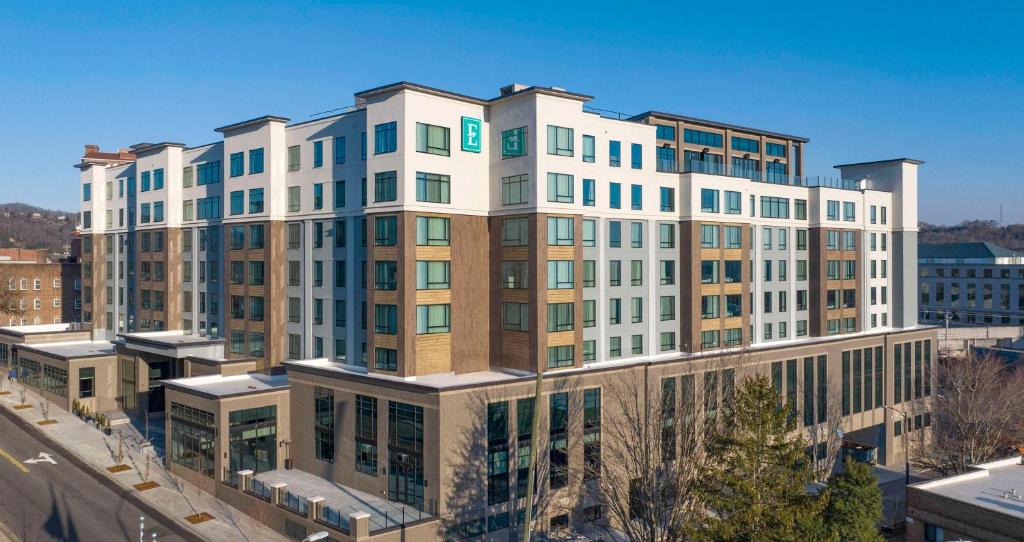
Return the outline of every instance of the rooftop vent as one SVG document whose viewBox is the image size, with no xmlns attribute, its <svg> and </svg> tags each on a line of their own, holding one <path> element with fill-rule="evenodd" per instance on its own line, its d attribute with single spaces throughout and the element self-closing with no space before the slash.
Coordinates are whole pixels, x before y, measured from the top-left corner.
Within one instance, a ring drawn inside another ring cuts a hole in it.
<svg viewBox="0 0 1024 542">
<path fill-rule="evenodd" d="M 503 97 L 509 96 L 530 87 L 527 85 L 516 83 L 514 83 L 500 88 L 500 96 Z"/>
</svg>

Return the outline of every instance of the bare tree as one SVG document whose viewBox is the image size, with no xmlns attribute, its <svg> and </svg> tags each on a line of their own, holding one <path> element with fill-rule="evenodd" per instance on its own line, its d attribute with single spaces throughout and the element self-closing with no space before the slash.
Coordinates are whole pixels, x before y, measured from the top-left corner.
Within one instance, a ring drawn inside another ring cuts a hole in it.
<svg viewBox="0 0 1024 542">
<path fill-rule="evenodd" d="M 599 465 L 585 464 L 584 500 L 600 505 L 608 520 L 600 524 L 613 540 L 623 536 L 635 542 L 673 542 L 687 539 L 687 531 L 696 527 L 702 516 L 703 504 L 695 490 L 713 461 L 705 446 L 716 433 L 723 413 L 730 409 L 735 388 L 751 371 L 745 353 L 695 362 L 691 373 L 672 377 L 652 376 L 648 369 L 627 372 L 607 384 L 602 391 L 601 449 Z"/>
<path fill-rule="evenodd" d="M 1024 371 L 1014 367 L 991 355 L 979 356 L 969 354 L 962 357 L 940 359 L 937 378 L 937 392 L 932 399 L 931 418 L 931 436 L 930 440 L 914 439 L 911 444 L 913 461 L 944 476 L 964 472 L 970 466 L 1007 455 L 1024 442 L 1024 404 L 1020 400 L 1020 390 L 1024 388 Z"/>
<path fill-rule="evenodd" d="M 840 394 L 832 393 L 822 389 L 814 389 L 807 393 L 802 383 L 798 387 L 797 394 L 803 408 L 798 412 L 794 411 L 794 415 L 799 417 L 797 421 L 798 426 L 802 426 L 806 440 L 814 455 L 812 470 L 816 481 L 823 482 L 832 475 L 842 450 L 843 420 Z M 808 407 L 806 399 L 811 399 L 813 404 Z"/>
<path fill-rule="evenodd" d="M 40 403 L 40 407 L 42 416 L 44 421 L 50 421 L 49 415 L 50 411 L 50 402 L 44 398 Z"/>
</svg>

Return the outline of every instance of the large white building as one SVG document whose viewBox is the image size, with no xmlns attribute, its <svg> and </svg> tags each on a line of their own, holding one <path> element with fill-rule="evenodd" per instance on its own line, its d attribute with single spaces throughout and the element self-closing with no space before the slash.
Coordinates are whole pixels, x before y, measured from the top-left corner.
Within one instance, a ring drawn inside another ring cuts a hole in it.
<svg viewBox="0 0 1024 542">
<path fill-rule="evenodd" d="M 89 147 L 80 165 L 84 232 L 83 313 L 98 339 L 118 340 L 118 398 L 148 389 L 147 409 L 163 409 L 161 386 L 170 387 L 169 460 L 176 472 L 217 493 L 248 484 L 242 472 L 290 467 L 439 516 L 459 518 L 458 530 L 504 514 L 497 531 L 509 526 L 509 487 L 526 487 L 522 459 L 531 439 L 509 434 L 532 391 L 532 375 L 544 371 L 552 416 L 581 417 L 566 401 L 571 385 L 600 413 L 601 387 L 624 372 L 650 369 L 684 409 L 710 411 L 734 389 L 735 367 L 718 370 L 701 363 L 725 350 L 746 352 L 799 413 L 803 428 L 817 427 L 838 407 L 846 436 L 888 464 L 902 454 L 900 435 L 927 426 L 935 332 L 917 323 L 917 170 L 921 162 L 905 158 L 838 166 L 837 178 L 812 177 L 803 172 L 807 138 L 654 111 L 631 117 L 604 115 L 587 107 L 588 96 L 552 87 L 509 86 L 487 100 L 405 82 L 357 92 L 355 105 L 343 113 L 296 124 L 271 115 L 218 128 L 223 140 L 196 148 L 174 143 L 140 144 L 114 154 Z M 171 380 L 194 374 L 185 344 L 222 342 L 225 360 L 202 360 L 204 369 L 250 360 L 259 372 L 287 370 L 288 384 L 212 401 L 207 382 Z M 478 484 L 487 494 L 465 506 L 451 504 L 457 478 L 475 470 L 450 466 L 458 444 L 493 412 L 504 412 L 508 435 L 490 436 Z M 574 470 L 601 454 L 591 416 L 587 444 L 566 437 L 577 425 L 547 428 L 541 441 L 552 463 Z M 258 407 L 261 426 L 276 428 L 253 463 L 223 436 L 243 398 L 247 411 Z M 215 422 L 223 428 L 199 447 L 176 439 L 175 426 L 195 432 Z M 552 472 L 548 490 L 566 500 L 579 490 Z M 892 404 L 908 410 L 908 428 L 885 413 Z M 552 526 L 566 525 L 569 515 L 544 513 Z M 594 515 L 590 506 L 571 517 L 573 523 Z"/>
</svg>

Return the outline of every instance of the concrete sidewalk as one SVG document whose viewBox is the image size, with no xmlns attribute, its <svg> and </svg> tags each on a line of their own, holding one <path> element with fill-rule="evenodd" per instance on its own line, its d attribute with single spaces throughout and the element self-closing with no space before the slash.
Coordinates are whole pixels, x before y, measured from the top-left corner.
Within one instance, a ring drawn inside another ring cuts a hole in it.
<svg viewBox="0 0 1024 542">
<path fill-rule="evenodd" d="M 123 463 L 133 468 L 116 474 L 109 473 L 106 468 L 114 465 L 118 447 L 117 429 L 110 437 L 75 416 L 51 404 L 48 417 L 58 423 L 42 426 L 35 423 L 43 419 L 39 396 L 30 391 L 26 392 L 26 403 L 33 405 L 31 409 L 15 410 L 13 406 L 20 403 L 19 387 L 8 382 L 4 390 L 11 391 L 10 395 L 0 396 L 0 406 L 5 412 L 26 421 L 34 429 L 58 444 L 64 454 L 75 456 L 118 486 L 137 495 L 140 500 L 171 518 L 199 537 L 211 541 L 236 540 L 251 542 L 283 542 L 287 539 L 243 513 L 168 472 L 159 461 L 151 461 L 149 471 L 149 479 L 158 483 L 160 487 L 139 492 L 132 486 L 142 482 L 143 467 L 150 456 L 148 447 L 143 451 L 127 443 L 122 447 L 124 455 Z M 215 518 L 192 526 L 184 517 L 201 512 L 211 514 Z"/>
</svg>

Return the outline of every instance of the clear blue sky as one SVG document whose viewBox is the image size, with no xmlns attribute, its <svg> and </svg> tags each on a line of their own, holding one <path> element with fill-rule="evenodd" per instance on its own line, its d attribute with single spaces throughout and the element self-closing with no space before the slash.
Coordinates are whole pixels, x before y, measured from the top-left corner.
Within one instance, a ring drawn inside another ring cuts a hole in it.
<svg viewBox="0 0 1024 542">
<path fill-rule="evenodd" d="M 481 97 L 495 96 L 499 86 L 513 82 L 562 87 L 595 96 L 594 106 L 630 113 L 654 109 L 809 136 L 806 174 L 833 174 L 836 163 L 908 156 L 927 161 L 921 172 L 921 216 L 929 222 L 954 223 L 967 218 L 996 218 L 1002 202 L 1006 222 L 1024 222 L 1022 157 L 1024 153 L 1024 46 L 1017 5 L 880 2 L 743 2 L 571 3 L 489 2 L 394 5 L 177 2 L 137 4 L 0 2 L 0 201 L 18 201 L 67 210 L 78 208 L 76 163 L 86 142 L 113 149 L 142 141 L 179 141 L 193 146 L 218 139 L 212 128 L 266 113 L 304 120 L 312 113 L 350 104 L 353 92 L 399 80 L 409 80 Z"/>
</svg>

